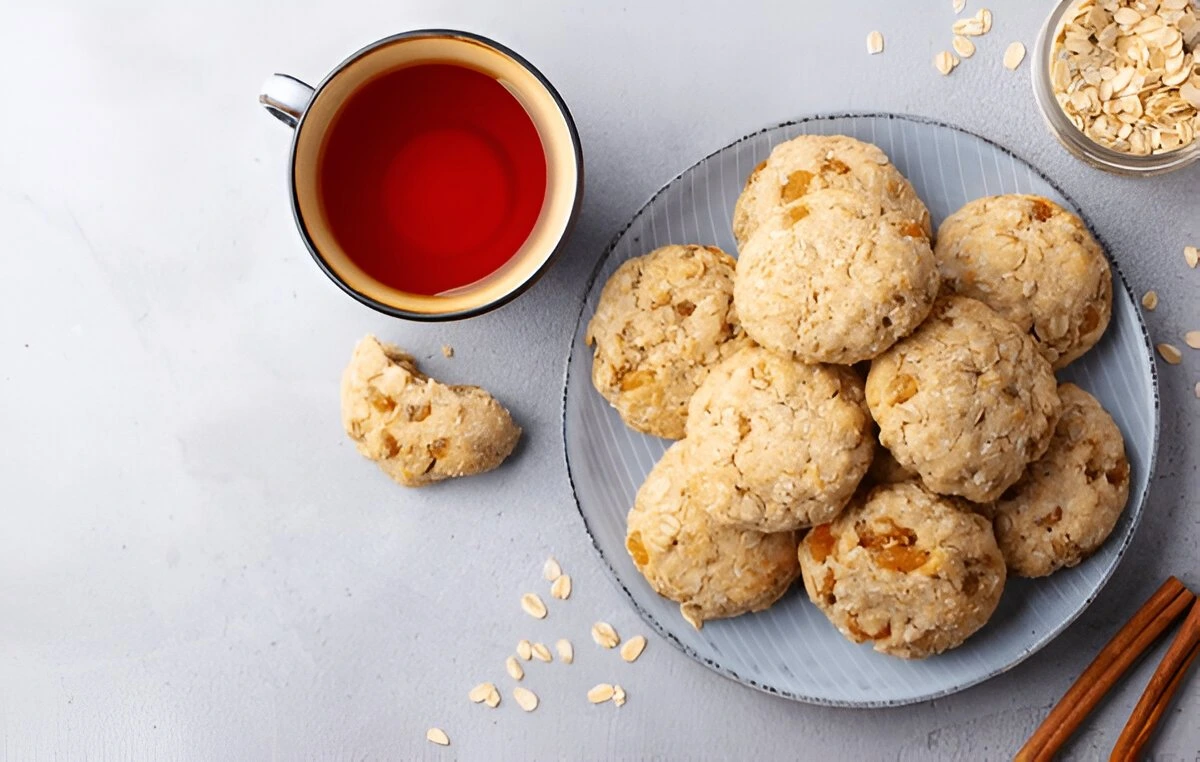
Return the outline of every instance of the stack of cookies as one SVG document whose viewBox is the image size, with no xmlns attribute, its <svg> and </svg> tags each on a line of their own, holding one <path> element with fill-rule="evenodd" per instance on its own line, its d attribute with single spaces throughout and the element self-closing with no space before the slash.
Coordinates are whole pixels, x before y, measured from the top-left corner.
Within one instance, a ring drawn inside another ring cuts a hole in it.
<svg viewBox="0 0 1200 762">
<path fill-rule="evenodd" d="M 1053 375 L 1098 342 L 1111 317 L 1111 273 L 1102 250 L 1079 219 L 1045 198 L 1013 195 L 974 200 L 944 221 L 932 246 L 930 214 L 910 184 L 878 147 L 843 136 L 802 136 L 780 145 L 750 175 L 732 216 L 738 260 L 711 246 L 670 245 L 624 263 L 608 281 L 586 335 L 594 355 L 593 383 L 632 429 L 677 441 L 649 474 L 628 516 L 627 549 L 654 590 L 678 603 L 691 624 L 768 608 L 801 575 L 809 597 L 848 638 L 902 658 L 920 658 L 955 647 L 985 624 L 997 606 L 1008 575 L 1041 576 L 1078 563 L 1106 540 L 1128 498 L 1129 474 L 1120 431 L 1092 396 Z"/>
</svg>

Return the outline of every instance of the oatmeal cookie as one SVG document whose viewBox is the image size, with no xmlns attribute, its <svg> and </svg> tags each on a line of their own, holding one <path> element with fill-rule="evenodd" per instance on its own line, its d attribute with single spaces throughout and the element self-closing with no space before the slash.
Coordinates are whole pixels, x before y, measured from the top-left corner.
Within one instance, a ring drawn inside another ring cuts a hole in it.
<svg viewBox="0 0 1200 762">
<path fill-rule="evenodd" d="M 1065 383 L 1058 388 L 1063 410 L 1046 455 L 1031 464 L 1022 479 L 1010 488 L 995 505 L 995 532 L 1010 573 L 1024 577 L 1042 577 L 1064 567 L 1073 567 L 1100 547 L 1111 533 L 1128 500 L 1130 468 L 1126 458 L 1122 434 L 1111 417 L 1091 395 L 1073 384 Z"/>
<path fill-rule="evenodd" d="M 746 347 L 714 368 L 691 400 L 686 435 L 695 461 L 708 478 L 731 481 L 734 488 L 730 501 L 709 506 L 710 515 L 719 523 L 768 533 L 803 528 L 832 519 L 847 502 L 870 464 L 874 443 L 861 380 L 850 368 L 802 364 L 759 347 Z"/>
<path fill-rule="evenodd" d="M 717 525 L 709 516 L 706 507 L 712 500 L 727 500 L 733 485 L 696 470 L 690 460 L 689 443 L 685 440 L 671 445 L 639 489 L 634 506 L 628 516 L 626 547 L 638 569 L 658 594 L 680 603 L 682 616 L 698 630 L 705 620 L 764 610 L 780 598 L 800 572 L 796 556 L 797 540 L 794 532 L 767 534 Z"/>
<path fill-rule="evenodd" d="M 858 497 L 831 523 L 817 526 L 806 535 L 798 550 L 804 584 L 810 599 L 847 638 L 855 642 L 873 641 L 875 651 L 909 659 L 923 658 L 958 646 L 985 624 L 998 605 L 1006 578 L 1004 561 L 987 520 L 960 505 L 957 500 L 933 494 L 916 481 L 878 487 Z"/>
<path fill-rule="evenodd" d="M 875 453 L 863 482 L 864 486 L 874 486 L 898 483 L 915 479 L 919 479 L 919 475 L 914 471 L 900 464 L 886 447 L 875 440 Z"/>
<path fill-rule="evenodd" d="M 939 228 L 934 254 L 946 289 L 982 301 L 1022 329 L 1032 332 L 1040 350 L 1056 370 L 1063 367 L 1095 345 L 1110 322 L 1112 307 L 1112 274 L 1102 249 L 1081 220 L 1052 201 L 1038 196 L 1013 194 L 975 199 L 945 219 Z"/>
<path fill-rule="evenodd" d="M 1039 353 L 1031 337 L 982 303 L 965 297 L 950 296 L 939 299 L 929 319 L 913 334 L 873 360 L 865 388 L 869 408 L 880 429 L 880 439 L 902 466 L 917 471 L 926 486 L 938 493 L 960 495 L 978 503 L 992 501 L 1019 479 L 1026 466 L 1047 450 L 1060 409 L 1054 376 L 1048 361 Z"/>
<path fill-rule="evenodd" d="M 875 145 L 844 136 L 802 135 L 775 146 L 768 158 L 752 171 L 734 208 L 733 231 L 740 250 L 762 223 L 789 206 L 803 200 L 807 194 L 828 188 L 851 191 L 874 204 L 881 211 L 889 209 L 897 211 L 903 219 L 914 221 L 922 228 L 927 239 L 931 238 L 931 225 L 929 212 L 909 182 L 896 168 L 885 153 Z"/>
<path fill-rule="evenodd" d="M 749 336 L 763 346 L 810 363 L 850 364 L 873 357 L 916 328 L 929 313 L 940 283 L 929 242 L 920 226 L 895 211 L 882 213 L 850 191 L 826 190 L 810 194 L 789 208 L 785 216 L 763 223 L 743 248 L 738 263 L 733 297 L 742 324 Z"/>
<path fill-rule="evenodd" d="M 716 247 L 669 245 L 623 263 L 607 281 L 585 336 L 587 344 L 594 347 L 592 378 L 595 388 L 613 405 L 627 425 L 638 431 L 670 439 L 683 438 L 689 400 L 712 366 L 749 343 L 738 324 L 732 301 L 735 260 Z"/>
<path fill-rule="evenodd" d="M 476 386 L 448 386 L 420 373 L 413 358 L 394 346 L 381 343 L 370 334 L 358 343 L 341 380 L 341 406 L 343 426 L 361 454 L 377 463 L 384 472 L 404 486 L 422 486 L 453 477 L 472 475 L 499 467 L 512 451 L 522 433 L 506 409 L 487 392 Z"/>
</svg>

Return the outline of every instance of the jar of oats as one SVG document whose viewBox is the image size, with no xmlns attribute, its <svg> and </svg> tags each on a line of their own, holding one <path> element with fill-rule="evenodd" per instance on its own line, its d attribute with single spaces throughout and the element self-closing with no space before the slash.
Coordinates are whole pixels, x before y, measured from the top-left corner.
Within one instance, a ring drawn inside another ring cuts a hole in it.
<svg viewBox="0 0 1200 762">
<path fill-rule="evenodd" d="M 1051 13 L 1038 39 L 1031 65 L 1035 94 L 1048 125 L 1068 150 L 1096 167 L 1124 174 L 1150 175 L 1179 169 L 1200 160 L 1200 13 L 1195 0 L 1065 0 Z"/>
</svg>

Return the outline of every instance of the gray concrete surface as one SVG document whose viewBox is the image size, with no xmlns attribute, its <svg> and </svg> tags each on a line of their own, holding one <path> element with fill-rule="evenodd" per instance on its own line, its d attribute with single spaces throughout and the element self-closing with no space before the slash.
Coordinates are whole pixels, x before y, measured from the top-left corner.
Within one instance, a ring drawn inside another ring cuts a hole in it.
<svg viewBox="0 0 1200 762">
<path fill-rule="evenodd" d="M 1200 242 L 1200 168 L 1146 181 L 1105 176 L 1070 159 L 1040 124 L 1026 68 L 1007 73 L 999 58 L 1012 39 L 1031 45 L 1048 3 L 997 2 L 993 31 L 950 78 L 937 76 L 930 59 L 950 42 L 951 2 L 788 3 L 355 0 L 292 3 L 25 3 L 6 6 L 0 39 L 5 78 L 0 136 L 0 222 L 5 250 L 0 299 L 0 760 L 74 759 L 903 759 L 1000 759 L 1009 756 L 1104 641 L 1169 572 L 1200 587 L 1197 446 L 1199 353 L 1187 350 L 1182 366 L 1162 367 L 1163 441 L 1147 514 L 1130 553 L 1094 606 L 1060 638 L 1016 670 L 948 699 L 887 711 L 816 709 L 762 695 L 716 676 L 654 637 L 640 662 L 626 666 L 588 641 L 590 623 L 605 618 L 626 635 L 645 630 L 602 571 L 574 510 L 560 450 L 560 396 L 567 343 L 587 273 L 614 232 L 658 186 L 697 158 L 760 126 L 815 112 L 892 110 L 953 121 L 1013 148 L 1060 183 L 1091 215 L 1138 293 L 1155 287 L 1162 303 L 1148 319 L 1158 341 L 1200 326 L 1200 273 L 1184 267 L 1181 248 Z M 350 51 L 385 34 L 423 26 L 461 27 L 493 36 L 525 54 L 556 83 L 573 110 L 587 151 L 587 202 L 569 252 L 536 288 L 499 313 L 457 324 L 416 326 L 378 316 L 344 297 L 311 263 L 292 226 L 284 185 L 288 132 L 254 105 L 259 83 L 273 70 L 315 80 Z M 527 435 L 514 459 L 497 473 L 415 492 L 393 486 L 355 452 L 339 428 L 336 383 L 355 339 L 369 331 L 407 346 L 449 381 L 483 383 L 511 406 Z M 576 642 L 577 663 L 527 667 L 542 707 L 524 715 L 508 696 L 502 661 L 521 636 L 549 641 L 565 636 Z M 1144 663 L 1081 730 L 1067 758 L 1104 758 L 1153 667 Z M 1200 758 L 1200 676 L 1193 675 L 1152 748 L 1156 760 Z M 539 588 L 541 561 L 553 552 L 574 577 L 576 593 L 541 623 L 520 613 L 518 595 Z M 594 683 L 614 678 L 630 692 L 625 708 L 588 706 L 582 695 Z M 467 702 L 467 690 L 482 679 L 506 686 L 505 702 L 495 712 Z M 885 33 L 886 54 L 868 58 L 863 40 L 871 28 Z M 427 726 L 444 727 L 454 745 L 441 750 L 423 741 Z"/>
</svg>

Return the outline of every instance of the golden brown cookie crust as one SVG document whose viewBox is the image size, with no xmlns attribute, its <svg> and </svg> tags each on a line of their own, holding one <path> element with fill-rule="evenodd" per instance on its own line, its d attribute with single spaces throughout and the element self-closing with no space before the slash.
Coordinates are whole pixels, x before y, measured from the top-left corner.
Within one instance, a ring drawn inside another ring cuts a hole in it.
<svg viewBox="0 0 1200 762">
<path fill-rule="evenodd" d="M 934 254 L 946 289 L 984 302 L 1022 329 L 1033 333 L 1040 350 L 1056 369 L 1062 368 L 1096 344 L 1110 322 L 1112 307 L 1112 275 L 1104 252 L 1080 218 L 1048 199 L 1032 195 L 1012 194 L 975 199 L 950 216 L 940 225 Z"/>
<path fill-rule="evenodd" d="M 687 438 L 695 461 L 708 478 L 733 481 L 732 500 L 708 506 L 710 514 L 718 523 L 766 532 L 794 530 L 831 520 L 850 498 L 870 464 L 874 443 L 861 379 L 850 368 L 803 364 L 759 347 L 746 347 L 714 368 L 692 398 L 688 413 Z"/>
<path fill-rule="evenodd" d="M 895 210 L 903 219 L 914 221 L 922 228 L 927 239 L 931 238 L 931 225 L 929 212 L 909 182 L 896 168 L 885 153 L 877 146 L 845 136 L 802 135 L 775 146 L 768 158 L 752 171 L 735 206 L 732 226 L 740 250 L 761 224 L 788 207 L 803 200 L 807 194 L 827 189 L 850 191 L 873 204 L 880 210 Z"/>
<path fill-rule="evenodd" d="M 940 283 L 929 242 L 922 228 L 895 211 L 880 212 L 854 192 L 826 189 L 808 194 L 803 201 L 791 206 L 785 215 L 760 225 L 740 253 L 733 297 L 745 331 L 760 345 L 810 363 L 852 364 L 876 356 L 918 326 L 929 313 Z"/>
<path fill-rule="evenodd" d="M 696 470 L 691 460 L 687 440 L 671 445 L 640 488 L 633 508 L 628 515 L 626 547 L 639 571 L 658 594 L 680 603 L 682 616 L 698 630 L 706 620 L 764 610 L 780 598 L 800 573 L 796 555 L 797 539 L 794 532 L 768 534 L 716 525 L 709 516 L 705 506 L 712 500 L 724 500 L 733 486 Z"/>
<path fill-rule="evenodd" d="M 522 431 L 515 425 L 508 411 L 483 389 L 473 386 L 448 386 L 422 374 L 410 355 L 369 335 L 358 343 L 341 381 L 341 405 L 343 426 L 361 454 L 377 463 L 382 470 L 404 486 L 422 486 L 453 477 L 476 474 L 496 468 L 510 455 Z"/>
<path fill-rule="evenodd" d="M 866 384 L 867 405 L 880 428 L 880 440 L 903 466 L 919 473 L 925 485 L 938 493 L 959 495 L 980 503 L 993 500 L 1019 479 L 1027 464 L 1040 457 L 1048 447 L 1060 409 L 1055 378 L 1048 362 L 1038 351 L 1031 337 L 982 303 L 965 297 L 951 296 L 940 298 L 929 318 L 916 332 L 873 360 Z"/>
<path fill-rule="evenodd" d="M 673 440 L 684 436 L 688 401 L 711 367 L 749 343 L 738 324 L 732 297 L 735 260 L 714 246 L 670 245 L 624 262 L 607 281 L 584 339 L 594 350 L 592 374 L 593 385 L 618 412 L 627 425 L 638 431 Z"/>
<path fill-rule="evenodd" d="M 1022 479 L 1010 488 L 995 505 L 995 527 L 997 539 L 1011 574 L 1024 577 L 1042 577 L 1062 568 L 1073 567 L 1097 550 L 1112 532 L 1129 498 L 1130 471 L 1120 430 L 1096 399 L 1076 385 L 1065 383 L 1058 388 L 1063 410 L 1046 455 L 1031 464 Z"/>
<path fill-rule="evenodd" d="M 934 494 L 915 481 L 877 487 L 865 496 L 860 494 L 833 522 L 815 527 L 805 537 L 798 550 L 804 583 L 809 598 L 847 638 L 855 642 L 873 641 L 875 651 L 909 659 L 923 658 L 958 646 L 987 622 L 1000 600 L 1006 577 L 1004 562 L 988 521 L 951 499 Z"/>
</svg>

